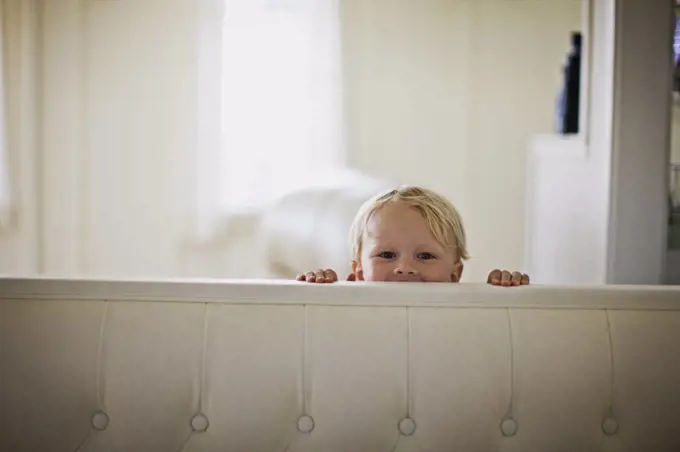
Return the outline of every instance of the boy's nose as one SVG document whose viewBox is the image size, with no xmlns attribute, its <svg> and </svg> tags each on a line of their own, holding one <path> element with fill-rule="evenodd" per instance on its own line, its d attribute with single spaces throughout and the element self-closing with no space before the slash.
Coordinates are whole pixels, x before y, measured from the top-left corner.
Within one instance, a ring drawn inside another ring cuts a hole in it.
<svg viewBox="0 0 680 452">
<path fill-rule="evenodd" d="M 393 277 L 390 279 L 394 281 L 409 282 L 416 282 L 421 280 L 419 273 L 416 268 L 410 260 L 404 259 L 405 260 L 400 260 L 394 268 L 393 273 Z"/>
<path fill-rule="evenodd" d="M 398 275 L 417 275 L 418 273 L 416 269 L 414 267 L 407 263 L 399 263 L 395 268 L 394 273 Z"/>
</svg>

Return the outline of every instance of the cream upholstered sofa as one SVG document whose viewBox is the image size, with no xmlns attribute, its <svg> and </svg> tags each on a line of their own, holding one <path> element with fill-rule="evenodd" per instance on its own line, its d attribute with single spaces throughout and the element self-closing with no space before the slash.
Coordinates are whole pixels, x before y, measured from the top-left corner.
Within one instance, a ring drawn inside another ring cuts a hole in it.
<svg viewBox="0 0 680 452">
<path fill-rule="evenodd" d="M 680 287 L 542 287 L 500 288 L 474 284 L 398 284 L 340 283 L 336 285 L 313 285 L 291 281 L 121 281 L 0 278 L 0 451 L 144 451 L 148 452 L 261 451 L 611 451 L 678 452 L 680 440 Z"/>
</svg>

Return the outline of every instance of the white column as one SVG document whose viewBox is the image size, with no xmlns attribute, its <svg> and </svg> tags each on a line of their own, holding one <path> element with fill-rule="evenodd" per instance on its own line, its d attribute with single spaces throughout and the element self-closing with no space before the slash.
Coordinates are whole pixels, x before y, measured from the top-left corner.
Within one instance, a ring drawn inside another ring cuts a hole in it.
<svg viewBox="0 0 680 452">
<path fill-rule="evenodd" d="M 672 60 L 673 12 L 673 1 L 618 0 L 616 4 L 615 23 L 615 67 L 613 117 L 613 140 L 611 154 L 611 174 L 606 283 L 625 284 L 657 284 L 664 283 L 667 249 L 668 167 L 670 161 L 671 87 L 673 68 Z"/>
</svg>

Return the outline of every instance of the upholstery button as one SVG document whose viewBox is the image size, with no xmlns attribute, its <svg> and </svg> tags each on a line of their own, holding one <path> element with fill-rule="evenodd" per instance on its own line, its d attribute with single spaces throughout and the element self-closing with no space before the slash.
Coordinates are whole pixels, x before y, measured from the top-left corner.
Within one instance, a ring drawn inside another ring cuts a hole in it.
<svg viewBox="0 0 680 452">
<path fill-rule="evenodd" d="M 507 437 L 511 437 L 517 434 L 518 428 L 518 424 L 514 419 L 510 418 L 505 418 L 502 422 L 500 427 L 503 435 Z"/>
<path fill-rule="evenodd" d="M 204 414 L 200 413 L 193 416 L 190 423 L 191 427 L 194 432 L 204 432 L 208 429 L 209 425 L 209 420 Z"/>
<path fill-rule="evenodd" d="M 412 436 L 416 429 L 416 424 L 414 420 L 409 417 L 406 417 L 399 422 L 398 427 L 401 434 L 405 436 Z"/>
<path fill-rule="evenodd" d="M 611 436 L 617 433 L 618 429 L 618 423 L 614 418 L 608 417 L 603 421 L 602 425 L 602 429 L 605 434 L 609 436 Z"/>
<path fill-rule="evenodd" d="M 100 411 L 94 414 L 92 418 L 92 426 L 97 430 L 103 431 L 108 427 L 109 421 L 109 416 L 105 413 Z"/>
<path fill-rule="evenodd" d="M 297 425 L 298 430 L 302 433 L 309 433 L 313 430 L 315 425 L 314 421 L 312 417 L 308 415 L 303 415 L 298 418 Z"/>
</svg>

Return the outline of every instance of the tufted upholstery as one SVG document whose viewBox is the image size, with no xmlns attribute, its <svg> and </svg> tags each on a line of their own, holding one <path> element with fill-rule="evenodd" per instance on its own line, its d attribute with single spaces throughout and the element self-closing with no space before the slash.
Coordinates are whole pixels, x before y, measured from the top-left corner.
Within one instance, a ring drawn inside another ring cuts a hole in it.
<svg viewBox="0 0 680 452">
<path fill-rule="evenodd" d="M 680 451 L 680 287 L 529 287 L 506 289 L 474 284 L 367 284 L 309 285 L 287 281 L 180 281 L 168 282 L 19 279 L 0 279 L 0 451 L 196 451 L 491 451 Z"/>
</svg>

